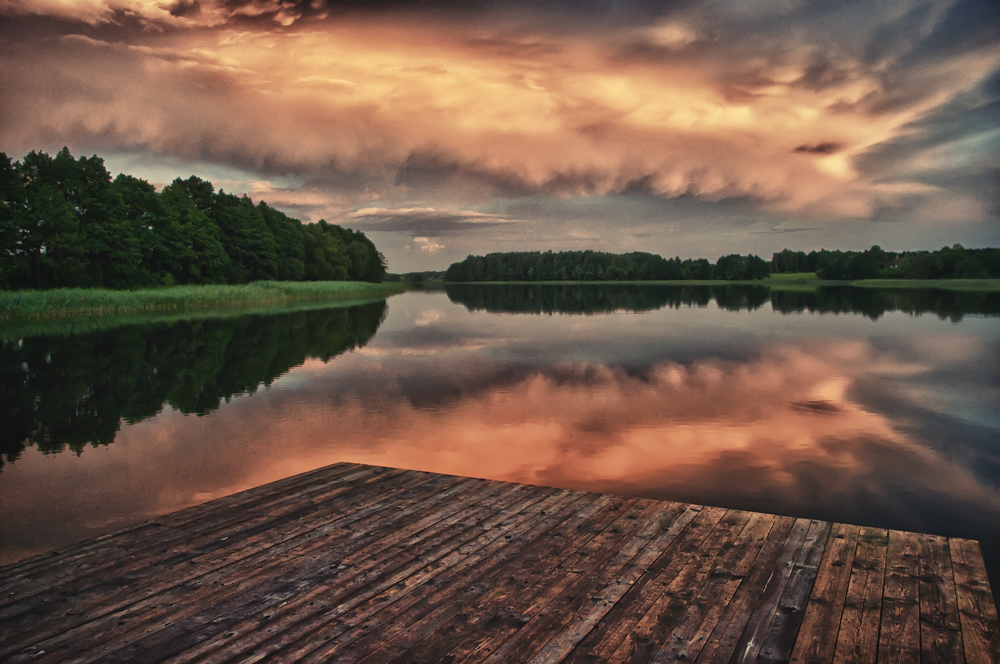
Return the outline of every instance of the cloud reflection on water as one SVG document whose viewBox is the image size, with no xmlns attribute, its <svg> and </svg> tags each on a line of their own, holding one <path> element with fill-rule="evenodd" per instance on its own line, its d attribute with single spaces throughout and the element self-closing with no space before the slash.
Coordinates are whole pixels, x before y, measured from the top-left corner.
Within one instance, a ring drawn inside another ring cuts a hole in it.
<svg viewBox="0 0 1000 664">
<path fill-rule="evenodd" d="M 353 395 L 331 408 L 301 393 L 292 403 L 281 403 L 281 418 L 266 417 L 252 425 L 261 437 L 286 436 L 318 442 L 330 460 L 345 460 L 496 479 L 593 490 L 606 490 L 727 505 L 747 505 L 784 513 L 828 512 L 830 502 L 876 512 L 890 511 L 905 524 L 920 520 L 892 495 L 904 485 L 908 492 L 942 494 L 959 503 L 973 501 L 1000 517 L 998 498 L 969 472 L 921 443 L 891 418 L 871 410 L 851 396 L 856 381 L 931 370 L 908 361 L 895 361 L 863 341 L 826 344 L 821 354 L 788 344 L 766 348 L 759 359 L 746 362 L 707 360 L 687 365 L 661 362 L 643 377 L 604 364 L 558 364 L 528 373 L 510 382 L 493 378 L 491 387 L 453 395 L 446 404 L 414 405 L 393 378 L 399 374 L 382 359 L 388 392 L 377 406 Z M 323 373 L 316 374 L 316 394 L 322 393 Z"/>
<path fill-rule="evenodd" d="M 580 489 L 606 491 L 988 539 L 1000 520 L 1000 498 L 995 477 L 978 472 L 992 453 L 971 447 L 959 434 L 941 441 L 922 434 L 922 421 L 940 415 L 925 401 L 957 384 L 981 391 L 966 407 L 984 409 L 997 402 L 987 368 L 996 351 L 983 328 L 899 317 L 873 323 L 857 317 L 775 317 L 769 312 L 737 313 L 706 309 L 571 318 L 502 316 L 468 312 L 416 294 L 393 301 L 389 317 L 370 345 L 327 362 L 310 359 L 255 394 L 243 396 L 203 418 L 167 410 L 151 420 L 123 427 L 112 446 L 79 456 L 28 454 L 5 470 L 0 495 L 13 516 L 1 528 L 21 535 L 24 548 L 4 558 L 46 548 L 334 462 L 350 461 Z M 39 503 L 37 495 L 73 495 L 73 501 Z"/>
</svg>

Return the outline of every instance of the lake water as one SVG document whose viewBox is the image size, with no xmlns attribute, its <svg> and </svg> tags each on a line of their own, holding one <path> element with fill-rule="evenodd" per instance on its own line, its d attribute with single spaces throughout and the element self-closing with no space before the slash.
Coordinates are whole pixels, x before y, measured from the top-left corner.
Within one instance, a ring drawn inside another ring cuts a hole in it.
<svg viewBox="0 0 1000 664">
<path fill-rule="evenodd" d="M 406 294 L 359 307 L 124 326 L 73 334 L 1 331 L 0 455 L 0 562 L 8 562 L 161 514 L 331 463 L 348 461 L 707 504 L 980 539 L 994 585 L 1000 577 L 1000 301 L 998 295 L 840 289 L 811 293 L 770 293 L 764 288 L 470 286 Z"/>
</svg>

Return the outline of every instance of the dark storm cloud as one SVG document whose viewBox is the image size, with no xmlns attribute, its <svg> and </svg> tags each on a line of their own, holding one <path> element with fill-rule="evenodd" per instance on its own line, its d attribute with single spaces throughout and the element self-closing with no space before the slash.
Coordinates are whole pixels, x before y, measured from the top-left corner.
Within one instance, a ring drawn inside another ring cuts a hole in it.
<svg viewBox="0 0 1000 664">
<path fill-rule="evenodd" d="M 514 197 L 527 195 L 533 192 L 534 187 L 522 177 L 508 170 L 492 169 L 474 161 L 463 161 L 455 156 L 422 150 L 417 150 L 407 155 L 399 165 L 395 173 L 395 184 L 401 186 L 418 190 L 451 189 L 475 190 L 485 197 L 501 196 L 506 197 Z"/>
<path fill-rule="evenodd" d="M 810 145 L 808 144 L 801 145 L 794 148 L 794 152 L 803 153 L 827 155 L 835 153 L 841 150 L 843 146 L 835 142 L 824 142 Z"/>
<path fill-rule="evenodd" d="M 179 1 L 169 7 L 168 11 L 173 16 L 181 18 L 196 18 L 201 12 L 201 0 L 177 0 Z"/>
<path fill-rule="evenodd" d="M 783 234 L 798 233 L 811 232 L 819 229 L 816 227 L 773 227 L 765 230 L 757 231 L 753 231 L 754 233 L 767 234 Z"/>
<path fill-rule="evenodd" d="M 690 2 L 667 2 L 651 0 L 635 0 L 624 2 L 616 0 L 550 0 L 543 2 L 523 0 L 213 0 L 200 0 L 205 4 L 220 6 L 232 14 L 245 16 L 275 14 L 283 11 L 297 13 L 305 16 L 349 12 L 380 14 L 388 12 L 404 12 L 456 17 L 481 17 L 483 13 L 538 14 L 555 14 L 567 19 L 583 17 L 621 24 L 640 23 L 663 15 L 673 8 L 685 5 Z"/>
<path fill-rule="evenodd" d="M 958 0 L 949 7 L 943 19 L 937 23 L 929 35 L 915 44 L 904 57 L 900 58 L 899 65 L 903 67 L 918 65 L 922 59 L 932 59 L 963 54 L 995 46 L 1000 38 L 1000 4 L 992 0 Z"/>
<path fill-rule="evenodd" d="M 452 211 L 429 208 L 365 208 L 346 215 L 360 227 L 373 230 L 402 232 L 416 236 L 436 236 L 459 233 L 474 229 L 490 228 L 513 222 L 500 215 L 483 213 L 472 211 Z"/>
<path fill-rule="evenodd" d="M 466 23 L 473 26 L 482 22 L 512 19 L 516 21 L 525 16 L 532 16 L 535 22 L 547 19 L 554 27 L 577 30 L 598 23 L 604 26 L 625 26 L 646 23 L 689 3 L 683 2 L 609 2 L 598 0 L 535 2 L 516 0 L 178 0 L 172 2 L 150 2 L 146 0 L 117 0 L 113 2 L 90 1 L 69 3 L 58 0 L 4 0 L 0 5 L 0 13 L 11 16 L 49 16 L 78 21 L 94 26 L 102 24 L 156 29 L 181 26 L 217 26 L 229 25 L 247 27 L 266 25 L 288 26 L 301 21 L 336 19 L 347 16 L 380 16 L 394 14 L 421 21 L 423 17 L 432 17 L 437 21 Z"/>
<path fill-rule="evenodd" d="M 874 146 L 857 158 L 857 167 L 862 174 L 888 182 L 916 181 L 942 191 L 958 192 L 968 198 L 983 200 L 985 216 L 1000 217 L 1000 135 L 997 130 L 1000 116 L 1000 69 L 976 87 L 906 125 L 900 136 Z M 914 212 L 922 204 L 918 198 L 887 212 L 895 216 Z"/>
</svg>

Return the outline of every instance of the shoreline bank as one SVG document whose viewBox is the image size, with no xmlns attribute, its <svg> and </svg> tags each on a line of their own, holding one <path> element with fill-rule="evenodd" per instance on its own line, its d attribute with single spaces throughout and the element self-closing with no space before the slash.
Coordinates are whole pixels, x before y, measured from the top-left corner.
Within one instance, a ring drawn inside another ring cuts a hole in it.
<svg viewBox="0 0 1000 664">
<path fill-rule="evenodd" d="M 205 285 L 136 290 L 71 289 L 0 291 L 0 324 L 57 319 L 169 313 L 203 313 L 215 310 L 230 313 L 297 303 L 335 303 L 353 300 L 365 301 L 404 292 L 406 284 L 337 281 L 333 282 L 278 282 L 268 281 L 239 285 Z"/>
<path fill-rule="evenodd" d="M 423 285 L 428 289 L 453 285 L 645 285 L 668 286 L 704 286 L 751 285 L 762 286 L 777 290 L 798 290 L 825 287 L 898 288 L 927 288 L 947 290 L 1000 292 L 1000 279 L 955 279 L 923 280 L 895 279 L 845 280 L 825 280 L 814 277 L 780 277 L 757 280 L 638 280 L 604 281 L 571 280 L 555 281 L 446 281 Z"/>
</svg>

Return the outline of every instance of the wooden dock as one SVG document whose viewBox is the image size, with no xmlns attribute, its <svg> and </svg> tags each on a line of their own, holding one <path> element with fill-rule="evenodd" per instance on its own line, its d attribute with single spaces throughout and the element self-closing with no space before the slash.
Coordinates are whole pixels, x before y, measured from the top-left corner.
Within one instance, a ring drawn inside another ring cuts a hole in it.
<svg viewBox="0 0 1000 664">
<path fill-rule="evenodd" d="M 977 543 L 971 541 L 727 509 L 564 490 L 352 464 L 337 464 L 170 514 L 125 530 L 0 568 L 0 662 L 254 662 L 258 661 L 351 662 L 992 662 L 1000 661 L 1000 635 L 996 610 Z"/>
</svg>

